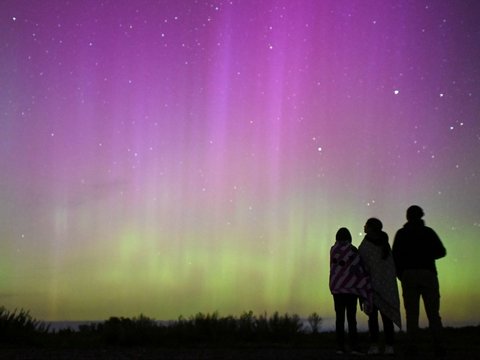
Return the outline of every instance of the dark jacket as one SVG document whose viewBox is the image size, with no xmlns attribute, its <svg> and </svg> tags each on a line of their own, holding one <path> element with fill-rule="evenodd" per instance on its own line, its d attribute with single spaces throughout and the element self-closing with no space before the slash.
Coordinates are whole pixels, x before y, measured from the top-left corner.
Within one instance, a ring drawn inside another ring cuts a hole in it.
<svg viewBox="0 0 480 360">
<path fill-rule="evenodd" d="M 446 250 L 436 232 L 424 224 L 423 220 L 408 221 L 401 230 L 397 232 L 394 239 L 392 250 L 398 278 L 401 278 L 404 270 L 409 269 L 426 269 L 436 272 L 435 260 L 446 256 Z"/>
</svg>

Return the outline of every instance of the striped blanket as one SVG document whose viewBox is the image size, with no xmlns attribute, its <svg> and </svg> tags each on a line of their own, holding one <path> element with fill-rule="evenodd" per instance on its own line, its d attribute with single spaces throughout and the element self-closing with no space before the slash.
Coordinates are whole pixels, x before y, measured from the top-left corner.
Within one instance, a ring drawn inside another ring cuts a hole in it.
<svg viewBox="0 0 480 360">
<path fill-rule="evenodd" d="M 355 246 L 345 242 L 336 242 L 332 247 L 330 253 L 330 279 L 329 286 L 332 294 L 353 294 L 359 297 L 362 305 L 362 309 L 367 315 L 371 311 L 373 303 L 373 296 L 371 284 L 369 276 L 363 267 L 361 259 Z"/>
</svg>

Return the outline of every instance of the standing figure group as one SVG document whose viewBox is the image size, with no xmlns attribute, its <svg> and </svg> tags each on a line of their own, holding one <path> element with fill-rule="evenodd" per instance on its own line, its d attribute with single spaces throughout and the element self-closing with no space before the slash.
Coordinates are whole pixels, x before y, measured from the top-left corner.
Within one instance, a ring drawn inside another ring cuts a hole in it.
<svg viewBox="0 0 480 360">
<path fill-rule="evenodd" d="M 383 230 L 383 223 L 377 218 L 368 219 L 364 227 L 365 236 L 358 249 L 352 245 L 350 232 L 345 228 L 338 229 L 336 240 L 330 251 L 330 289 L 333 296 L 336 315 L 337 354 L 345 353 L 345 311 L 347 315 L 350 354 L 362 354 L 358 345 L 356 315 L 357 301 L 360 300 L 361 309 L 368 315 L 368 324 L 370 339 L 368 354 L 380 354 L 382 349 L 379 345 L 379 313 L 382 320 L 385 338 L 384 355 L 394 355 L 394 325 L 401 327 L 400 302 L 397 284 L 397 276 L 401 282 L 407 323 L 407 332 L 409 336 L 409 351 L 416 352 L 416 335 L 418 330 L 419 304 L 420 296 L 423 299 L 437 354 L 444 352 L 441 341 L 442 322 L 439 313 L 439 288 L 435 264 L 435 260 L 446 255 L 446 251 L 436 233 L 430 228 L 425 226 L 422 218 L 424 214 L 420 207 L 413 205 L 407 209 L 407 223 L 396 234 L 392 248 L 390 247 L 388 236 Z"/>
</svg>

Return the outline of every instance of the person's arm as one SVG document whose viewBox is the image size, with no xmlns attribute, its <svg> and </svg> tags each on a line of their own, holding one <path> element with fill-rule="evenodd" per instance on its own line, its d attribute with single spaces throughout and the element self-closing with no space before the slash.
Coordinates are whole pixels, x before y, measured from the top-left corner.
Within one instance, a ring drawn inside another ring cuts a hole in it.
<svg viewBox="0 0 480 360">
<path fill-rule="evenodd" d="M 399 230 L 395 235 L 392 247 L 392 253 L 395 265 L 397 277 L 400 279 L 402 275 L 404 268 L 403 263 L 402 244 L 401 232 Z"/>
<path fill-rule="evenodd" d="M 367 273 L 370 273 L 370 271 L 368 255 L 366 252 L 365 247 L 366 245 L 362 242 L 358 248 L 358 253 L 360 257 L 363 267 Z"/>
<path fill-rule="evenodd" d="M 433 229 L 430 229 L 430 236 L 432 244 L 432 255 L 435 260 L 438 259 L 442 258 L 446 256 L 446 250 L 437 234 L 436 233 Z"/>
</svg>

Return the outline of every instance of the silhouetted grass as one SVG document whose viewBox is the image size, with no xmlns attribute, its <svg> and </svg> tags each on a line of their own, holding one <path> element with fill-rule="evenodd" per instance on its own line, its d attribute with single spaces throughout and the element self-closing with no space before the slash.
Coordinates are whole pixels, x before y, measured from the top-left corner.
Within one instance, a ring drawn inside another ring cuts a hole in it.
<svg viewBox="0 0 480 360">
<path fill-rule="evenodd" d="M 210 314 L 198 313 L 188 318 L 181 316 L 175 321 L 165 324 L 159 322 L 142 315 L 134 319 L 112 317 L 103 323 L 82 326 L 79 331 L 82 335 L 109 345 L 131 346 L 136 345 L 169 345 L 192 344 L 219 344 L 273 342 L 291 342 L 296 340 L 300 335 L 305 334 L 299 315 L 281 314 L 276 312 L 270 316 L 266 314 L 256 316 L 250 311 L 236 317 L 230 315 L 222 317 L 216 312 Z"/>
<path fill-rule="evenodd" d="M 317 352 L 327 359 L 334 355 L 335 343 L 335 332 L 319 333 L 322 318 L 314 312 L 307 319 L 308 325 L 304 327 L 304 323 L 297 314 L 279 313 L 255 315 L 252 311 L 242 313 L 240 316 L 221 316 L 217 313 L 198 313 L 187 318 L 180 316 L 177 320 L 166 323 L 148 317 L 142 314 L 135 318 L 112 317 L 103 322 L 81 325 L 78 330 L 66 329 L 49 332 L 49 327 L 30 316 L 29 312 L 23 310 L 11 312 L 0 306 L 0 354 L 10 351 L 12 355 L 26 346 L 40 348 L 47 354 L 48 351 L 58 351 L 60 358 L 70 358 L 68 353 L 96 351 L 108 354 L 120 349 L 136 355 L 139 350 L 152 354 L 152 358 L 158 358 L 156 351 L 168 353 L 167 358 L 179 351 L 180 359 L 183 350 L 197 359 L 195 351 L 225 352 L 230 349 L 239 354 L 249 354 L 250 349 L 265 349 L 262 353 L 262 358 L 268 359 L 270 355 L 274 358 L 279 354 L 277 349 L 283 349 L 295 357 L 300 355 L 315 358 Z M 480 326 L 455 329 L 445 328 L 446 347 L 452 350 L 449 358 L 459 357 L 472 359 L 471 354 L 477 354 L 480 350 L 477 339 L 480 332 Z M 419 340 L 422 345 L 422 354 L 426 354 L 426 359 L 431 358 L 430 334 L 427 330 L 419 332 Z M 398 344 L 406 344 L 406 335 L 400 331 L 395 339 Z M 368 333 L 359 333 L 361 344 L 368 345 Z M 400 351 L 400 359 L 406 359 Z M 50 358 L 49 354 L 42 358 Z"/>
<path fill-rule="evenodd" d="M 0 307 L 0 343 L 17 344 L 27 344 L 31 345 L 40 343 L 49 330 L 48 326 L 32 317 L 29 312 L 22 309 L 18 311 L 14 310 L 13 312 L 9 311 L 3 307 Z"/>
<path fill-rule="evenodd" d="M 276 312 L 269 316 L 265 313 L 258 316 L 251 311 L 245 312 L 238 317 L 230 316 L 220 316 L 217 311 L 211 314 L 198 313 L 187 318 L 180 316 L 177 320 L 167 323 L 154 320 L 142 314 L 135 318 L 111 317 L 104 322 L 81 325 L 77 331 L 66 329 L 54 331 L 49 331 L 48 326 L 32 318 L 26 310 L 10 312 L 1 307 L 0 334 L 8 334 L 2 337 L 2 343 L 20 343 L 42 345 L 53 345 L 62 347 L 77 346 L 166 346 L 206 344 L 263 343 L 292 343 L 307 335 L 310 331 L 304 328 L 300 317 L 295 314 L 281 314 Z M 318 326 L 321 319 L 315 314 Z"/>
</svg>

